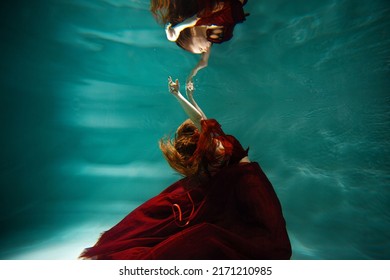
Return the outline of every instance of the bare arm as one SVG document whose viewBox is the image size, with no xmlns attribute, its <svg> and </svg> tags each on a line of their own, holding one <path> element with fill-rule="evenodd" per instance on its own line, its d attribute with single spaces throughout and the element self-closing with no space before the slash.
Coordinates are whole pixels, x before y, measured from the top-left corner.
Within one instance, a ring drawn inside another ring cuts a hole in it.
<svg viewBox="0 0 390 280">
<path fill-rule="evenodd" d="M 192 70 L 190 73 L 190 74 L 187 79 L 187 82 L 192 80 L 193 77 L 195 77 L 199 70 L 203 69 L 203 68 L 207 67 L 209 58 L 211 53 L 211 49 L 210 47 L 207 51 L 201 54 L 201 58 L 198 63 Z"/>
<path fill-rule="evenodd" d="M 178 24 L 173 27 L 172 28 L 172 24 L 170 23 L 167 24 L 165 29 L 166 33 L 166 35 L 169 41 L 176 41 L 180 34 L 180 32 L 186 28 L 195 26 L 197 22 L 200 18 L 199 19 L 196 15 L 190 18 L 189 18 Z"/>
<path fill-rule="evenodd" d="M 202 116 L 203 119 L 207 119 L 206 115 L 204 113 L 197 103 L 194 99 L 193 97 L 194 91 L 194 87 L 192 79 L 191 80 L 187 80 L 186 85 L 186 93 L 187 97 L 190 102 L 199 112 Z"/>
<path fill-rule="evenodd" d="M 204 113 L 193 98 L 194 89 L 193 80 L 192 80 L 199 70 L 207 66 L 208 64 L 208 60 L 211 52 L 211 48 L 204 53 L 202 53 L 200 61 L 198 63 L 195 67 L 190 73 L 191 74 L 187 77 L 186 84 L 186 94 L 188 99 L 201 114 L 202 115 L 204 119 L 208 119 Z"/>
<path fill-rule="evenodd" d="M 192 104 L 181 94 L 179 90 L 180 86 L 179 82 L 176 78 L 176 80 L 174 83 L 171 77 L 169 77 L 168 80 L 168 84 L 169 90 L 176 98 L 181 106 L 188 116 L 193 122 L 198 129 L 201 130 L 201 125 L 200 123 L 203 118 L 203 116 L 201 112 L 199 112 L 197 108 Z"/>
</svg>

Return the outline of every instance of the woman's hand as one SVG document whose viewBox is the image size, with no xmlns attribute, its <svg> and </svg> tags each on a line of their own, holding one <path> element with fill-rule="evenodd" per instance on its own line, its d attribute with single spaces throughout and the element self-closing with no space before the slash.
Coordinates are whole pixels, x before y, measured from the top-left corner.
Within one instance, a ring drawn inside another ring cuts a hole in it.
<svg viewBox="0 0 390 280">
<path fill-rule="evenodd" d="M 188 116 L 193 122 L 200 132 L 201 128 L 201 127 L 200 123 L 203 117 L 203 116 L 202 112 L 197 109 L 196 102 L 195 105 L 193 104 L 189 101 L 181 94 L 179 90 L 180 86 L 178 79 L 174 82 L 170 76 L 168 78 L 168 88 L 171 94 L 174 95 Z"/>
<path fill-rule="evenodd" d="M 172 92 L 172 94 L 177 96 L 179 93 L 180 83 L 179 85 L 179 81 L 177 78 L 175 82 L 174 83 L 172 79 L 169 75 L 168 80 L 168 87 L 171 94 Z"/>
</svg>

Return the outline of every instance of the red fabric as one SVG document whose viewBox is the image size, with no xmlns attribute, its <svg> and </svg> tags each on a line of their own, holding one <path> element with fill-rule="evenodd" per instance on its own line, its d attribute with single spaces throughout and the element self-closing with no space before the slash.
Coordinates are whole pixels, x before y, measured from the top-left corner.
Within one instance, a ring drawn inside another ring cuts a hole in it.
<svg viewBox="0 0 390 280">
<path fill-rule="evenodd" d="M 204 25 L 208 26 L 215 25 L 224 27 L 223 38 L 215 40 L 208 38 L 208 40 L 214 43 L 221 43 L 230 40 L 233 36 L 233 31 L 236 24 L 245 21 L 245 14 L 243 10 L 243 6 L 240 1 L 236 0 L 227 0 L 222 2 L 224 3 L 224 7 L 219 11 L 215 12 L 210 12 L 209 8 L 200 15 L 200 19 L 196 25 L 199 26 Z M 206 0 L 199 0 L 198 3 L 199 7 L 208 7 L 203 3 Z"/>
<path fill-rule="evenodd" d="M 158 195 L 141 205 L 127 216 L 120 222 L 102 235 L 94 247 L 86 249 L 82 254 L 82 258 L 103 259 L 289 259 L 291 255 L 291 248 L 280 203 L 271 184 L 257 163 L 252 163 L 240 165 L 237 161 L 248 154 L 233 136 L 225 135 L 217 121 L 213 120 L 202 121 L 202 131 L 200 139 L 206 143 L 210 136 L 217 137 L 226 145 L 230 145 L 230 163 L 210 178 L 202 180 L 194 178 L 185 178 L 176 182 Z"/>
<path fill-rule="evenodd" d="M 204 162 L 205 161 L 211 164 L 214 160 L 216 148 L 216 143 L 213 138 L 215 138 L 221 141 L 227 155 L 230 156 L 233 151 L 233 142 L 235 143 L 233 139 L 227 137 L 221 128 L 220 124 L 214 119 L 207 119 L 201 121 L 201 132 L 197 143 L 197 147 L 192 158 L 193 161 L 196 161 L 197 158 L 201 158 Z"/>
<path fill-rule="evenodd" d="M 213 161 L 213 156 L 215 152 L 216 147 L 213 138 L 216 138 L 223 143 L 221 144 L 224 146 L 225 152 L 230 158 L 230 164 L 237 163 L 244 157 L 248 155 L 248 150 L 244 150 L 244 149 L 240 143 L 234 136 L 230 135 L 226 135 L 223 131 L 220 124 L 214 119 L 207 119 L 201 121 L 202 132 L 200 135 L 195 153 L 195 154 L 206 154 L 204 155 L 209 161 Z M 211 143 L 212 145 L 208 144 Z"/>
<path fill-rule="evenodd" d="M 136 209 L 115 226 L 103 234 L 95 246 L 86 250 L 81 257 L 100 259 L 289 259 L 291 255 L 291 249 L 280 204 L 271 184 L 257 163 L 251 163 L 243 165 L 232 165 L 223 169 L 208 182 L 194 187 L 192 182 L 187 178 L 180 180 L 155 197 L 151 199 Z M 184 222 L 190 219 L 188 226 L 181 226 L 179 221 L 175 220 L 172 209 L 172 204 L 179 204 L 182 210 Z M 190 217 L 194 204 L 195 214 Z M 193 205 L 187 194 L 192 197 Z"/>
</svg>

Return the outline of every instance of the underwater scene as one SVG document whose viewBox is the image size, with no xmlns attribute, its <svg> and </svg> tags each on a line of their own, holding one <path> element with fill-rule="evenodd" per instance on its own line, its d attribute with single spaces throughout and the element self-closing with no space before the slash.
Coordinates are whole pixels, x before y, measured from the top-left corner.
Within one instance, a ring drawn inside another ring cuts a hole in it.
<svg viewBox="0 0 390 280">
<path fill-rule="evenodd" d="M 0 142 L 0 259 L 22 260 L 39 259 L 76 259 L 85 248 L 93 245 L 102 232 L 112 227 L 131 211 L 182 177 L 167 164 L 159 148 L 159 140 L 166 135 L 172 135 L 186 116 L 168 90 L 167 76 L 181 80 L 183 86 L 187 76 L 199 59 L 199 55 L 187 52 L 167 40 L 163 26 L 157 23 L 150 10 L 150 0 L 18 0 L 2 2 L 0 19 L 1 39 L 0 116 L 2 131 Z M 235 135 L 244 147 L 249 147 L 249 158 L 259 163 L 271 182 L 281 203 L 292 248 L 292 260 L 345 260 L 390 259 L 390 2 L 385 0 L 326 0 L 320 1 L 298 0 L 249 0 L 244 9 L 250 14 L 243 23 L 237 24 L 232 39 L 222 44 L 214 44 L 207 67 L 199 71 L 194 80 L 197 101 L 207 116 L 218 120 L 227 134 Z"/>
</svg>

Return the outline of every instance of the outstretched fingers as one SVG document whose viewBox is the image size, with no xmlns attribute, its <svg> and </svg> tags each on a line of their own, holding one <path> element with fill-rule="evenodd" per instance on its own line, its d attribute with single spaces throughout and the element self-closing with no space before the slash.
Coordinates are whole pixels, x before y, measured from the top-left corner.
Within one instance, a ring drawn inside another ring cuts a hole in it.
<svg viewBox="0 0 390 280">
<path fill-rule="evenodd" d="M 180 86 L 179 81 L 177 78 L 175 82 L 173 81 L 171 76 L 169 76 L 168 79 L 168 87 L 169 91 L 173 94 L 178 94 Z"/>
</svg>

